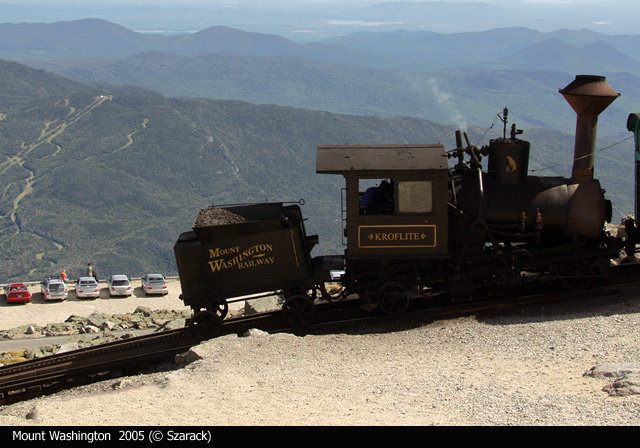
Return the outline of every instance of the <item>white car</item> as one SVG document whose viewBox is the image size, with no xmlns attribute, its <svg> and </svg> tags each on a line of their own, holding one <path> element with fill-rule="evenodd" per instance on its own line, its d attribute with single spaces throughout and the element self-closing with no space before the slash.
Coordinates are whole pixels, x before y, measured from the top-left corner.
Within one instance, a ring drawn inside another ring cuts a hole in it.
<svg viewBox="0 0 640 448">
<path fill-rule="evenodd" d="M 79 298 L 96 298 L 100 295 L 99 291 L 99 287 L 97 281 L 92 277 L 80 277 L 76 282 L 76 296 Z"/>
<path fill-rule="evenodd" d="M 159 274 L 145 274 L 141 279 L 141 287 L 145 294 L 160 294 L 164 295 L 168 294 L 168 287 L 165 279 L 163 275 Z"/>
<path fill-rule="evenodd" d="M 41 292 L 45 300 L 45 301 L 56 300 L 66 300 L 68 297 L 68 291 L 65 282 L 59 278 L 51 277 L 46 277 L 40 282 Z"/>
<path fill-rule="evenodd" d="M 132 295 L 132 287 L 129 279 L 127 275 L 112 275 L 107 279 L 108 285 L 109 295 L 113 297 L 114 296 L 125 296 L 127 297 Z"/>
</svg>

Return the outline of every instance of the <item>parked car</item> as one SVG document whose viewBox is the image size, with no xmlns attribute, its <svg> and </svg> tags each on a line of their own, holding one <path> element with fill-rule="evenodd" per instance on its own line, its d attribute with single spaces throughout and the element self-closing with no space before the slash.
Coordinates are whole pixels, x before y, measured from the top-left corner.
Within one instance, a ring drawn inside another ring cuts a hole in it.
<svg viewBox="0 0 640 448">
<path fill-rule="evenodd" d="M 108 284 L 109 294 L 111 296 L 130 296 L 132 293 L 132 287 L 129 279 L 127 275 L 111 275 L 107 280 Z"/>
<path fill-rule="evenodd" d="M 95 298 L 99 297 L 99 287 L 97 282 L 95 278 L 91 277 L 80 277 L 76 282 L 76 294 L 78 298 Z"/>
<path fill-rule="evenodd" d="M 5 292 L 7 300 L 7 303 L 23 303 L 31 301 L 31 294 L 27 287 L 24 283 L 20 282 L 14 282 L 16 283 L 11 283 L 5 286 Z"/>
<path fill-rule="evenodd" d="M 163 275 L 159 274 L 145 274 L 141 279 L 141 286 L 143 291 L 145 295 L 152 294 L 160 294 L 164 295 L 168 294 L 168 287 L 165 279 Z"/>
<path fill-rule="evenodd" d="M 45 301 L 54 300 L 66 300 L 68 297 L 68 293 L 66 285 L 60 278 L 52 277 L 46 277 L 40 282 L 41 291 L 44 297 Z"/>
</svg>

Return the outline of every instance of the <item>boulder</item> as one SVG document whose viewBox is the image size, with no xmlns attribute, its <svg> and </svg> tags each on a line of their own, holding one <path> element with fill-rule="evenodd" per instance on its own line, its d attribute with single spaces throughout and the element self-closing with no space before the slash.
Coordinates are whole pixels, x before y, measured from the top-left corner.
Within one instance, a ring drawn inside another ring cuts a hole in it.
<svg viewBox="0 0 640 448">
<path fill-rule="evenodd" d="M 631 395 L 640 394 L 640 374 L 633 374 L 622 378 L 618 378 L 613 382 L 605 386 L 602 390 L 606 392 L 612 396 L 627 396 Z"/>
<path fill-rule="evenodd" d="M 621 363 L 607 364 L 593 367 L 583 374 L 586 376 L 597 378 L 605 378 L 609 377 L 618 378 L 623 378 L 630 375 L 640 375 L 640 362 L 630 362 L 626 363 Z"/>
<path fill-rule="evenodd" d="M 67 322 L 75 323 L 79 322 L 84 324 L 85 323 L 87 319 L 84 317 L 75 315 L 71 315 L 64 321 Z"/>
<path fill-rule="evenodd" d="M 77 329 L 73 323 L 69 323 L 65 322 L 65 323 L 50 324 L 44 327 L 43 332 L 44 336 L 59 336 L 76 334 L 78 332 Z"/>
<path fill-rule="evenodd" d="M 39 337 L 42 327 L 34 325 L 26 325 L 18 327 L 8 330 L 7 334 L 7 338 L 10 339 L 20 338 L 25 336 L 34 337 Z M 31 331 L 31 333 L 27 332 Z"/>
<path fill-rule="evenodd" d="M 39 421 L 40 413 L 37 407 L 34 406 L 25 416 L 26 419 Z"/>
<path fill-rule="evenodd" d="M 103 326 L 106 320 L 102 317 L 101 316 L 94 313 L 92 313 L 87 319 L 88 324 L 95 327 L 100 328 Z"/>
<path fill-rule="evenodd" d="M 595 366 L 585 372 L 584 376 L 599 378 L 614 378 L 615 380 L 611 383 L 606 385 L 602 390 L 613 396 L 624 396 L 640 394 L 640 362 L 629 362 L 627 363 L 618 363 Z"/>
<path fill-rule="evenodd" d="M 24 354 L 26 359 L 32 359 L 40 357 L 45 356 L 44 352 L 38 347 L 34 347 L 36 348 L 30 348 L 25 350 Z"/>
<path fill-rule="evenodd" d="M 68 342 L 63 344 L 55 351 L 56 354 L 61 353 L 70 352 L 68 351 L 78 350 L 80 347 L 78 343 L 72 342 Z"/>
<path fill-rule="evenodd" d="M 174 360 L 176 364 L 181 365 L 185 365 L 204 358 L 195 350 L 191 349 L 186 352 L 175 355 Z"/>
<path fill-rule="evenodd" d="M 176 355 L 174 361 L 178 364 L 188 364 L 195 361 L 209 357 L 215 356 L 223 352 L 226 344 L 238 341 L 238 337 L 234 334 L 221 336 L 192 347 L 186 352 Z"/>
<path fill-rule="evenodd" d="M 152 315 L 152 311 L 151 308 L 144 306 L 138 306 L 134 311 L 133 315 L 134 314 L 141 314 L 145 316 L 145 317 L 149 317 Z"/>
<path fill-rule="evenodd" d="M 186 324 L 186 319 L 182 318 L 177 318 L 163 323 L 157 331 L 163 331 L 184 328 Z"/>
<path fill-rule="evenodd" d="M 267 332 L 259 329 L 253 328 L 251 328 L 243 333 L 240 337 L 260 337 L 269 336 L 271 335 Z"/>
</svg>

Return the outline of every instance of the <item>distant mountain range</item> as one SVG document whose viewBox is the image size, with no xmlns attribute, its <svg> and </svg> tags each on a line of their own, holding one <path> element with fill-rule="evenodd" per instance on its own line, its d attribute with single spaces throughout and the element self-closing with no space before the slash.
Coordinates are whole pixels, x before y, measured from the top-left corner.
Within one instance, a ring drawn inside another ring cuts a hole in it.
<svg viewBox="0 0 640 448">
<path fill-rule="evenodd" d="M 117 57 L 126 56 L 145 51 L 163 51 L 185 55 L 220 53 L 255 55 L 302 55 L 316 50 L 307 50 L 307 45 L 297 43 L 285 38 L 269 34 L 251 33 L 222 26 L 210 27 L 197 32 L 168 36 L 135 32 L 110 22 L 98 19 L 84 19 L 70 22 L 0 24 L 0 38 L 3 44 L 0 54 L 1 58 L 19 61 L 38 59 L 53 59 L 87 57 Z M 319 54 L 325 52 L 320 44 Z"/>
<path fill-rule="evenodd" d="M 3 21 L 13 23 L 34 22 L 52 22 L 58 20 L 76 20 L 88 17 L 99 17 L 121 25 L 129 29 L 153 33 L 171 34 L 192 32 L 214 25 L 223 25 L 255 32 L 281 35 L 297 41 L 316 41 L 324 38 L 340 36 L 362 30 L 389 31 L 399 29 L 453 33 L 484 30 L 492 28 L 521 26 L 547 31 L 563 28 L 576 29 L 594 29 L 605 34 L 621 34 L 636 33 L 640 6 L 635 2 L 621 0 L 593 1 L 532 1 L 528 0 L 440 1 L 436 0 L 384 1 L 368 0 L 318 1 L 280 0 L 274 3 L 254 0 L 233 1 L 221 0 L 187 0 L 176 2 L 142 0 L 101 2 L 77 1 L 71 2 L 44 0 L 0 2 L 0 16 Z"/>
<path fill-rule="evenodd" d="M 485 69 L 516 54 L 527 53 L 529 48 L 536 51 L 536 59 L 528 61 L 531 65 L 544 61 L 545 51 L 554 51 L 558 40 L 568 45 L 562 50 L 566 55 L 588 45 L 598 43 L 608 44 L 617 53 L 609 57 L 608 64 L 613 64 L 613 71 L 637 70 L 637 47 L 640 42 L 640 35 L 606 35 L 587 30 L 578 31 L 562 30 L 545 33 L 521 27 L 497 28 L 486 31 L 443 34 L 426 31 L 359 32 L 322 41 L 299 43 L 273 34 L 253 33 L 221 26 L 210 27 L 194 33 L 167 36 L 135 32 L 113 23 L 98 19 L 84 19 L 71 22 L 0 24 L 0 38 L 3 43 L 0 53 L 0 58 L 19 61 L 79 58 L 106 58 L 127 56 L 146 51 L 159 51 L 181 55 L 216 54 L 233 54 L 257 56 L 298 56 L 318 62 L 347 63 L 358 65 L 409 71 L 422 71 L 446 68 L 469 67 L 482 63 Z M 564 71 L 572 71 L 570 66 L 562 65 L 553 69 Z"/>
<path fill-rule="evenodd" d="M 29 65 L 45 69 L 79 81 L 139 85 L 172 97 L 196 97 L 243 100 L 255 103 L 275 104 L 341 113 L 386 116 L 414 116 L 448 124 L 486 126 L 507 100 L 520 126 L 542 126 L 565 130 L 574 127 L 574 119 L 563 112 L 563 99 L 556 93 L 579 73 L 602 74 L 608 77 L 612 85 L 624 93 L 603 118 L 600 130 L 605 136 L 625 132 L 621 124 L 640 102 L 636 87 L 640 81 L 640 65 L 633 56 L 640 36 L 607 36 L 588 31 L 563 30 L 547 33 L 521 28 L 504 28 L 482 32 L 447 34 L 416 31 L 399 31 L 383 33 L 358 33 L 322 42 L 300 44 L 278 36 L 247 32 L 223 27 L 213 27 L 191 34 L 164 36 L 136 33 L 106 21 L 88 19 L 79 21 L 41 24 L 0 25 L 0 35 L 7 44 L 0 48 L 0 56 L 21 55 L 19 59 L 42 58 L 28 61 Z"/>
</svg>

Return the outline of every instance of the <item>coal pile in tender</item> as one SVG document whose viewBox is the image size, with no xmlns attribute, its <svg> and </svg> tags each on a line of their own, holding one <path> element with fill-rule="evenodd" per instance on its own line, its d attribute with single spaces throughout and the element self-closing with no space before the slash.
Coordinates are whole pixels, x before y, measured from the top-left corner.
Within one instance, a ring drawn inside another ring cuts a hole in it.
<svg viewBox="0 0 640 448">
<path fill-rule="evenodd" d="M 232 224 L 246 222 L 249 220 L 241 216 L 221 208 L 209 207 L 209 208 L 200 210 L 192 228 L 198 228 Z"/>
</svg>

